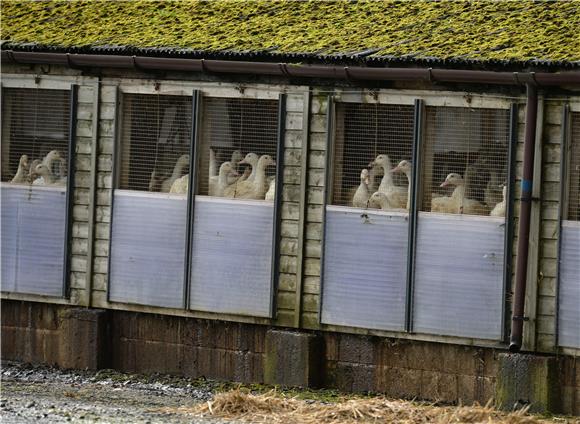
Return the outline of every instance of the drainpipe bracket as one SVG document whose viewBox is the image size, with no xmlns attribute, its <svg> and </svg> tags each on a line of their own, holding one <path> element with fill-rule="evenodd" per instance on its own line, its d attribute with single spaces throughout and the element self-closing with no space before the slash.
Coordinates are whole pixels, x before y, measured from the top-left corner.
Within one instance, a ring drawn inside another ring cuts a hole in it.
<svg viewBox="0 0 580 424">
<path fill-rule="evenodd" d="M 512 319 L 514 321 L 522 321 L 526 322 L 530 320 L 529 317 L 523 316 L 513 316 Z"/>
</svg>

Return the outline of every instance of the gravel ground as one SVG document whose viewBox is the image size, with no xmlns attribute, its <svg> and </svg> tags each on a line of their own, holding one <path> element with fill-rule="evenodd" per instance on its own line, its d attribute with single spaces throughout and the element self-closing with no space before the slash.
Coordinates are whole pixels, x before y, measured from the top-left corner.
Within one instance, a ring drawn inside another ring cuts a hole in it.
<svg viewBox="0 0 580 424">
<path fill-rule="evenodd" d="M 60 370 L 54 368 L 34 366 L 11 362 L 3 362 L 1 369 L 0 412 L 1 423 L 63 423 L 67 422 L 100 423 L 167 423 L 220 424 L 226 422 L 217 420 L 186 415 L 178 412 L 177 407 L 194 405 L 212 398 L 217 383 L 166 376 L 149 376 L 122 374 L 111 370 L 102 370 L 97 372 Z"/>
</svg>

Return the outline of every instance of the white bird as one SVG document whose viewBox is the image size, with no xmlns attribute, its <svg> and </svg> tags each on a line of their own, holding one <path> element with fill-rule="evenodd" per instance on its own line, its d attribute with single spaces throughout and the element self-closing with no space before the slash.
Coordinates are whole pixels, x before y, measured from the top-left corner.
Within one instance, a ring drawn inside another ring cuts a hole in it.
<svg viewBox="0 0 580 424">
<path fill-rule="evenodd" d="M 174 182 L 183 175 L 184 169 L 188 166 L 189 162 L 189 154 L 184 154 L 179 157 L 174 167 L 172 174 L 168 179 L 164 180 L 161 186 L 161 192 L 169 192 Z"/>
<path fill-rule="evenodd" d="M 45 164 L 41 163 L 35 169 L 36 174 L 40 175 L 40 178 L 36 179 L 33 183 L 35 185 L 51 185 L 55 184 L 56 180 L 54 176 L 49 169 Z"/>
<path fill-rule="evenodd" d="M 490 213 L 490 216 L 505 216 L 506 210 L 506 204 L 507 186 L 503 184 L 502 195 L 502 201 L 496 204 L 495 206 Z"/>
<path fill-rule="evenodd" d="M 246 155 L 238 164 L 246 164 L 250 165 L 251 171 L 249 175 L 244 178 L 242 175 L 238 181 L 240 182 L 245 180 L 252 181 L 253 181 L 256 175 L 257 171 L 257 164 L 259 159 L 258 155 L 252 152 L 251 152 L 247 154 Z"/>
<path fill-rule="evenodd" d="M 265 173 L 266 167 L 275 165 L 276 163 L 270 155 L 262 155 L 258 161 L 256 168 L 256 173 L 253 181 L 243 181 L 238 184 L 228 186 L 224 193 L 226 197 L 230 197 L 261 200 L 264 199 L 267 188 L 267 179 Z"/>
<path fill-rule="evenodd" d="M 275 198 L 276 183 L 275 179 L 272 179 L 270 182 L 268 191 L 266 192 L 264 200 L 273 201 Z"/>
<path fill-rule="evenodd" d="M 396 167 L 391 170 L 392 173 L 398 172 L 402 172 L 406 176 L 408 183 L 407 197 L 406 208 L 408 211 L 410 208 L 410 200 L 411 196 L 410 194 L 411 186 L 412 170 L 412 166 L 411 162 L 406 160 L 402 160 Z"/>
<path fill-rule="evenodd" d="M 404 211 L 404 209 L 395 207 L 390 201 L 387 195 L 383 192 L 377 191 L 370 196 L 368 204 L 372 208 L 378 208 L 384 210 L 392 211 L 395 210 Z"/>
<path fill-rule="evenodd" d="M 242 154 L 239 150 L 234 150 L 232 154 L 230 162 L 233 169 L 237 171 L 237 169 L 239 162 L 243 159 L 243 155 Z M 239 174 L 234 175 L 229 173 L 228 178 L 228 184 L 232 184 L 236 182 L 239 178 Z"/>
<path fill-rule="evenodd" d="M 36 173 L 36 167 L 42 163 L 42 161 L 38 159 L 36 159 L 32 161 L 32 162 L 29 169 L 29 182 L 32 183 L 40 176 Z"/>
<path fill-rule="evenodd" d="M 19 161 L 19 165 L 16 173 L 12 179 L 10 183 L 24 183 L 28 182 L 29 176 L 29 169 L 28 156 L 24 154 L 20 157 Z"/>
<path fill-rule="evenodd" d="M 218 197 L 223 197 L 224 191 L 228 186 L 227 180 L 231 176 L 240 176 L 230 162 L 223 162 L 220 167 L 218 176 L 210 178 L 209 182 L 209 186 L 208 195 Z"/>
<path fill-rule="evenodd" d="M 406 206 L 408 197 L 407 190 L 403 187 L 397 187 L 394 183 L 391 171 L 392 168 L 389 156 L 385 154 L 381 154 L 376 157 L 377 158 L 368 165 L 372 167 L 378 166 L 383 172 L 383 177 L 377 191 L 385 193 L 389 199 L 389 203 L 395 208 L 403 208 Z"/>
<path fill-rule="evenodd" d="M 470 199 L 465 196 L 465 181 L 462 176 L 456 173 L 449 173 L 445 180 L 439 187 L 454 186 L 456 187 L 450 197 L 445 197 L 433 198 L 431 204 L 431 212 L 441 212 L 457 214 L 486 214 L 486 209 L 484 205 L 476 200 Z"/>
<path fill-rule="evenodd" d="M 210 155 L 209 162 L 209 177 L 217 176 L 218 174 L 218 169 L 216 157 L 215 152 L 210 147 L 209 152 L 209 157 Z"/>
<path fill-rule="evenodd" d="M 187 174 L 183 176 L 174 181 L 170 189 L 170 193 L 185 194 L 187 194 L 188 188 L 189 178 L 189 174 Z"/>
<path fill-rule="evenodd" d="M 352 207 L 364 208 L 368 207 L 368 203 L 370 195 L 369 190 L 369 170 L 365 168 L 361 170 L 360 177 L 360 184 L 357 189 L 352 199 Z"/>
</svg>

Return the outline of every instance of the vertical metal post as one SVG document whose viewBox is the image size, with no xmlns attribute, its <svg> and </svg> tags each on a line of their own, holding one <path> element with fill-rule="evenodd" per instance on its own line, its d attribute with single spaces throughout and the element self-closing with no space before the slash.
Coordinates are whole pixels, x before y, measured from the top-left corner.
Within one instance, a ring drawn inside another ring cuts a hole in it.
<svg viewBox="0 0 580 424">
<path fill-rule="evenodd" d="M 278 130 L 277 137 L 276 170 L 275 196 L 273 216 L 272 247 L 271 283 L 270 300 L 270 317 L 274 318 L 276 315 L 276 295 L 279 277 L 280 259 L 281 214 L 282 210 L 284 175 L 284 145 L 285 131 L 286 109 L 286 101 L 287 95 L 284 93 L 280 93 L 278 101 Z"/>
<path fill-rule="evenodd" d="M 62 292 L 64 297 L 70 297 L 70 286 L 69 282 L 70 278 L 71 261 L 72 248 L 71 250 L 72 238 L 73 212 L 74 201 L 75 175 L 76 130 L 78 99 L 78 85 L 72 84 L 70 92 L 69 131 L 68 150 L 67 179 L 66 190 L 65 229 L 64 262 L 63 288 Z M 88 269 L 86 272 L 90 272 Z"/>
<path fill-rule="evenodd" d="M 502 298 L 504 301 L 504 312 L 501 318 L 502 322 L 501 326 L 502 334 L 501 339 L 507 342 L 507 335 L 509 331 L 507 324 L 509 322 L 506 318 L 509 316 L 510 304 L 507 294 L 511 283 L 512 273 L 513 255 L 512 251 L 514 227 L 513 223 L 514 219 L 514 195 L 516 172 L 515 168 L 516 164 L 516 156 L 518 133 L 517 134 L 518 122 L 518 105 L 514 103 L 510 106 L 509 115 L 508 170 L 506 208 L 504 242 L 504 258 L 503 289 Z"/>
<path fill-rule="evenodd" d="M 332 195 L 333 169 L 334 155 L 335 107 L 333 95 L 327 96 L 327 133 L 325 155 L 325 180 L 323 196 L 322 215 L 321 249 L 320 270 L 320 295 L 318 319 L 319 323 L 321 322 L 324 294 L 324 268 L 325 246 L 326 224 L 326 210 L 327 204 Z"/>
<path fill-rule="evenodd" d="M 558 346 L 559 340 L 559 316 L 560 294 L 560 277 L 561 261 L 562 235 L 562 220 L 566 218 L 567 208 L 567 195 L 569 179 L 568 178 L 568 165 L 570 145 L 570 107 L 567 103 L 563 108 L 562 115 L 560 157 L 560 194 L 558 212 L 558 244 L 556 270 L 556 292 L 555 297 L 556 301 L 555 322 L 555 346 Z"/>
<path fill-rule="evenodd" d="M 191 275 L 191 260 L 193 244 L 194 219 L 195 205 L 195 197 L 197 185 L 198 141 L 198 135 L 200 126 L 201 112 L 200 114 L 202 97 L 200 90 L 193 90 L 192 96 L 191 115 L 191 126 L 189 158 L 189 181 L 187 195 L 187 209 L 185 247 L 184 270 L 183 293 L 183 308 L 187 310 L 190 304 L 189 298 Z"/>
<path fill-rule="evenodd" d="M 109 244 L 108 249 L 109 254 L 107 260 L 107 301 L 110 302 L 111 284 L 110 277 L 112 250 L 113 222 L 114 224 L 114 208 L 115 190 L 118 186 L 118 171 L 120 167 L 120 142 L 121 138 L 120 134 L 122 117 L 121 98 L 118 85 L 115 91 L 115 97 L 114 101 L 115 105 L 114 124 L 114 134 L 112 160 L 111 184 L 110 195 L 110 216 L 108 240 Z"/>
<path fill-rule="evenodd" d="M 537 87 L 531 83 L 527 83 L 527 90 L 526 121 L 525 126 L 523 172 L 521 186 L 520 213 L 516 270 L 516 281 L 512 316 L 510 342 L 509 350 L 516 353 L 521 349 L 523 329 L 525 296 L 527 277 L 530 223 L 533 181 L 534 161 L 538 102 Z"/>
<path fill-rule="evenodd" d="M 422 139 L 423 135 L 424 100 L 416 99 L 414 103 L 413 141 L 412 164 L 412 177 L 410 182 L 410 205 L 408 219 L 408 234 L 407 267 L 406 302 L 405 311 L 405 331 L 410 333 L 413 329 L 413 300 L 415 273 L 415 263 L 416 243 L 418 212 L 420 206 L 421 184 Z"/>
</svg>

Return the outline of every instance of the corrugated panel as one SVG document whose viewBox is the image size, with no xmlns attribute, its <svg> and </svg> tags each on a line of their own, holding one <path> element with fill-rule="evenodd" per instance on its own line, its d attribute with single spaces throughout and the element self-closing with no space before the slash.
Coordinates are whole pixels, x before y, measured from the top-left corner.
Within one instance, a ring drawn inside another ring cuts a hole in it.
<svg viewBox="0 0 580 424">
<path fill-rule="evenodd" d="M 181 196 L 157 193 L 152 195 L 141 192 L 131 193 L 115 190 L 114 199 L 110 256 L 110 301 L 168 307 L 183 307 L 187 200 Z"/>
<path fill-rule="evenodd" d="M 64 187 L 39 187 L 10 185 L 2 183 L 1 188 L 1 227 L 2 291 L 58 296 L 63 296 L 64 257 L 66 214 L 66 191 Z"/>
<path fill-rule="evenodd" d="M 233 200 L 200 196 L 196 196 L 191 269 L 190 308 L 196 310 L 266 317 L 270 316 L 271 288 L 273 205 L 269 202 Z"/>
<path fill-rule="evenodd" d="M 321 319 L 323 323 L 375 329 L 403 330 L 405 321 L 405 306 L 408 224 L 406 213 L 389 213 L 328 206 L 326 213 L 323 283 L 323 303 Z"/>
<path fill-rule="evenodd" d="M 443 215 L 428 213 L 419 213 L 418 225 L 416 263 L 416 274 L 414 292 L 414 319 L 413 328 L 415 332 L 485 339 L 500 339 L 502 334 L 503 294 L 504 230 L 504 219 L 498 218 L 461 215 Z"/>
<path fill-rule="evenodd" d="M 562 221 L 561 238 L 559 290 L 558 335 L 558 341 L 560 346 L 580 348 L 580 222 L 566 221 Z"/>
</svg>

